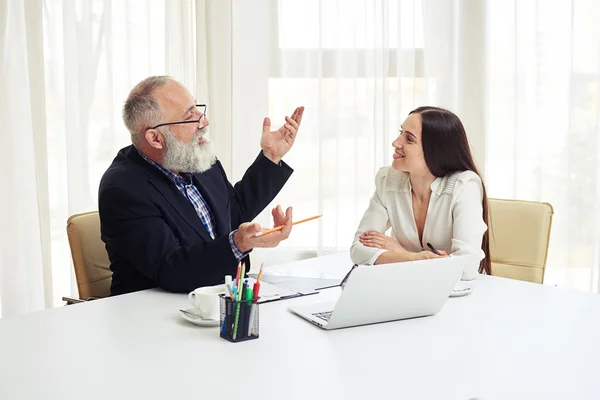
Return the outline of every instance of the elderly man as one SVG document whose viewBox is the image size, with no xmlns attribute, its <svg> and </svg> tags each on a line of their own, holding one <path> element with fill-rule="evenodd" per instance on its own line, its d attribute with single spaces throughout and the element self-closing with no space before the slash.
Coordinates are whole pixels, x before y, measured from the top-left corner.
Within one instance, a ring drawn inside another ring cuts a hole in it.
<svg viewBox="0 0 600 400">
<path fill-rule="evenodd" d="M 238 262 L 246 259 L 253 248 L 276 246 L 290 235 L 293 209 L 287 208 L 285 215 L 278 205 L 272 212 L 275 226 L 284 225 L 284 230 L 257 236 L 261 229 L 260 224 L 248 223 L 270 203 L 294 171 L 280 159 L 291 149 L 305 109 L 299 106 L 278 130 L 271 131 L 269 118 L 265 118 L 261 138 L 261 152 L 240 181 L 233 187 L 229 182 L 221 164 L 216 158 L 206 134 L 209 123 L 204 105 L 197 105 L 194 98 L 184 86 L 170 77 L 156 76 L 143 80 L 130 92 L 123 109 L 123 120 L 131 134 L 132 144 L 120 151 L 102 178 L 99 190 L 99 207 L 102 239 L 105 243 L 113 273 L 111 294 L 116 295 L 156 287 L 175 292 L 187 292 L 201 286 L 220 284 L 226 274 L 235 275 Z"/>
</svg>

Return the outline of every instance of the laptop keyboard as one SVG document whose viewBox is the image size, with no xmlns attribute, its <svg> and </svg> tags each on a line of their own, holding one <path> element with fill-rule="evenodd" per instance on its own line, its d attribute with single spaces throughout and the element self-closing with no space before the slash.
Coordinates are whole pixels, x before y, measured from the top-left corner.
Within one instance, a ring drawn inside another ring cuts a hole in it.
<svg viewBox="0 0 600 400">
<path fill-rule="evenodd" d="M 330 317 L 331 317 L 332 311 L 328 311 L 324 312 L 320 312 L 311 314 L 325 321 L 329 321 Z"/>
</svg>

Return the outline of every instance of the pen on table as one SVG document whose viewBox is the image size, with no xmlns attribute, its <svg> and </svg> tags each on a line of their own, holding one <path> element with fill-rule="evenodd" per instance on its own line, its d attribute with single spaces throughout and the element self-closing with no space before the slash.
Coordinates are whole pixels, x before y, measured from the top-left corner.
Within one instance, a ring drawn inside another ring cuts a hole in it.
<svg viewBox="0 0 600 400">
<path fill-rule="evenodd" d="M 437 249 L 432 245 L 430 244 L 432 243 L 427 242 L 427 245 L 429 248 L 434 254 L 441 255 Z"/>
<path fill-rule="evenodd" d="M 262 235 L 273 232 L 281 230 L 285 227 L 282 225 L 283 226 L 278 226 L 271 229 L 266 229 L 261 232 Z M 323 215 L 319 215 L 311 217 L 299 221 L 293 222 L 292 225 L 300 224 L 301 223 L 316 219 L 321 217 Z"/>
</svg>

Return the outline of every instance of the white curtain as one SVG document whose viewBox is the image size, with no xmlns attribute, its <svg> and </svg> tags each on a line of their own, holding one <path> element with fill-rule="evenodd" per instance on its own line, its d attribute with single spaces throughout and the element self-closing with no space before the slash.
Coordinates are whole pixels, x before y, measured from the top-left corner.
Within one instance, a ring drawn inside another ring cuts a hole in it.
<svg viewBox="0 0 600 400">
<path fill-rule="evenodd" d="M 424 0 L 425 52 L 427 73 L 439 80 L 437 103 L 456 111 L 465 123 L 478 164 L 485 173 L 489 197 L 550 202 L 555 210 L 544 283 L 588 291 L 598 291 L 600 264 L 600 213 L 597 206 L 600 190 L 600 3 L 593 0 L 565 0 L 557 2 L 526 1 Z"/>
<path fill-rule="evenodd" d="M 423 23 L 421 1 L 323 0 L 262 0 L 250 2 L 237 1 L 233 3 L 233 143 L 233 176 L 240 176 L 255 154 L 246 150 L 258 147 L 262 118 L 269 116 L 276 127 L 300 104 L 306 107 L 301 130 L 293 149 L 285 159 L 296 171 L 273 204 L 293 205 L 296 220 L 322 213 L 321 219 L 295 227 L 292 236 L 278 248 L 255 252 L 255 257 L 272 263 L 348 249 L 359 221 L 372 193 L 375 172 L 382 166 L 390 163 L 393 151 L 391 145 L 404 118 L 417 105 L 435 103 L 436 83 L 425 76 L 423 49 Z M 258 220 L 262 223 L 269 223 L 268 209 Z"/>
<path fill-rule="evenodd" d="M 225 139 L 215 139 L 218 149 L 229 146 L 229 96 L 211 92 L 221 86 L 226 88 L 231 79 L 224 79 L 219 64 L 230 57 L 230 36 L 219 34 L 221 29 L 230 31 L 231 2 L 193 1 L 30 0 L 26 1 L 0 0 L 1 35 L 0 62 L 0 123 L 3 139 L 0 161 L 1 186 L 6 194 L 0 197 L 0 317 L 61 305 L 61 296 L 77 295 L 66 232 L 66 220 L 70 215 L 97 209 L 97 193 L 99 180 L 119 149 L 130 143 L 129 135 L 122 122 L 121 107 L 128 93 L 136 83 L 150 75 L 168 74 L 185 83 L 201 102 L 207 102 L 219 119 L 211 121 Z"/>
<path fill-rule="evenodd" d="M 486 61 L 486 2 L 482 0 L 423 0 L 423 21 L 425 69 L 425 75 L 434 82 L 435 92 L 434 104 L 451 110 L 461 118 L 467 132 L 475 160 L 481 173 L 485 175 L 486 161 L 485 109 Z"/>
<path fill-rule="evenodd" d="M 52 274 L 50 260 L 50 244 L 49 185 L 46 165 L 47 149 L 44 92 L 44 74 L 42 52 L 42 34 L 41 1 L 22 2 L 1 0 L 0 8 L 0 120 L 2 143 L 0 150 L 0 185 L 3 193 L 0 199 L 0 309 L 15 313 L 24 312 L 51 306 Z"/>
<path fill-rule="evenodd" d="M 291 153 L 284 159 L 297 170 L 273 204 L 294 205 L 296 219 L 322 213 L 323 218 L 295 227 L 292 237 L 279 248 L 252 252 L 256 261 L 277 262 L 347 249 L 372 192 L 374 172 L 390 162 L 392 141 L 409 110 L 426 103 L 451 108 L 464 120 L 478 165 L 485 173 L 490 196 L 551 202 L 555 209 L 546 283 L 586 290 L 599 290 L 600 216 L 596 206 L 600 189 L 599 97 L 600 77 L 600 7 L 595 0 L 534 1 L 416 0 L 161 0 L 144 2 L 131 0 L 29 0 L 25 2 L 0 0 L 0 123 L 4 145 L 0 151 L 0 177 L 4 195 L 0 197 L 0 315 L 10 315 L 60 304 L 61 295 L 76 294 L 65 227 L 67 216 L 95 209 L 99 178 L 119 149 L 130 142 L 119 115 L 123 100 L 136 82 L 152 74 L 171 74 L 193 90 L 198 100 L 208 104 L 212 138 L 231 180 L 239 179 L 258 151 L 263 117 L 270 116 L 275 127 L 300 104 L 306 107 L 302 130 Z M 267 211 L 256 220 L 269 224 Z"/>
<path fill-rule="evenodd" d="M 550 202 L 555 210 L 545 283 L 589 291 L 598 291 L 600 255 L 600 213 L 597 206 L 600 192 L 600 23 L 600 3 L 594 0 L 564 0 L 560 2 L 469 0 L 263 0 L 251 2 L 233 1 L 233 172 L 238 178 L 250 161 L 259 136 L 261 119 L 267 114 L 277 123 L 298 104 L 306 105 L 305 120 L 296 144 L 286 160 L 297 170 L 274 204 L 294 205 L 297 218 L 323 213 L 323 219 L 295 227 L 292 237 L 275 250 L 256 252 L 255 257 L 271 263 L 347 249 L 374 187 L 373 180 L 376 169 L 390 163 L 390 144 L 407 113 L 414 107 L 426 104 L 446 107 L 458 113 L 465 125 L 477 164 L 485 176 L 490 197 Z M 258 220 L 268 224 L 267 212 Z"/>
<path fill-rule="evenodd" d="M 438 105 L 450 108 L 461 116 L 468 130 L 476 159 L 483 173 L 485 166 L 484 101 L 483 38 L 485 2 L 469 2 L 414 0 L 262 0 L 253 2 L 233 1 L 233 94 L 234 176 L 240 176 L 253 155 L 245 150 L 258 144 L 262 117 L 269 115 L 276 125 L 298 105 L 306 106 L 305 117 L 297 142 L 286 159 L 297 171 L 273 204 L 294 205 L 296 219 L 322 213 L 323 218 L 294 228 L 292 237 L 276 249 L 254 250 L 254 257 L 270 264 L 348 249 L 359 221 L 374 190 L 374 176 L 379 167 L 391 164 L 392 142 L 397 136 L 401 124 L 411 110 L 421 105 Z M 268 209 L 258 220 L 262 223 L 269 223 Z"/>
<path fill-rule="evenodd" d="M 600 69 L 600 2 L 593 0 L 564 0 L 556 2 L 530 1 L 489 1 L 486 13 L 486 63 L 487 67 L 486 92 L 487 182 L 491 196 L 550 202 L 555 209 L 545 282 L 587 291 L 598 291 L 598 276 L 600 257 Z"/>
</svg>

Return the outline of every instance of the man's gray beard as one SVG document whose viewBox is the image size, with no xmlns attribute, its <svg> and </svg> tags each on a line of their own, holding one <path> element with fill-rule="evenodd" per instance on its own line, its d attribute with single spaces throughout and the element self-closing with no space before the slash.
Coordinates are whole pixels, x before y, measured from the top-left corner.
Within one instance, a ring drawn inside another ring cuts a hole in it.
<svg viewBox="0 0 600 400">
<path fill-rule="evenodd" d="M 174 171 L 192 173 L 201 173 L 206 171 L 211 168 L 216 161 L 216 157 L 214 153 L 212 144 L 208 139 L 202 144 L 198 143 L 199 139 L 205 134 L 206 128 L 197 131 L 190 143 L 184 143 L 177 139 L 167 128 L 165 134 L 165 150 L 162 165 L 167 169 Z"/>
</svg>

